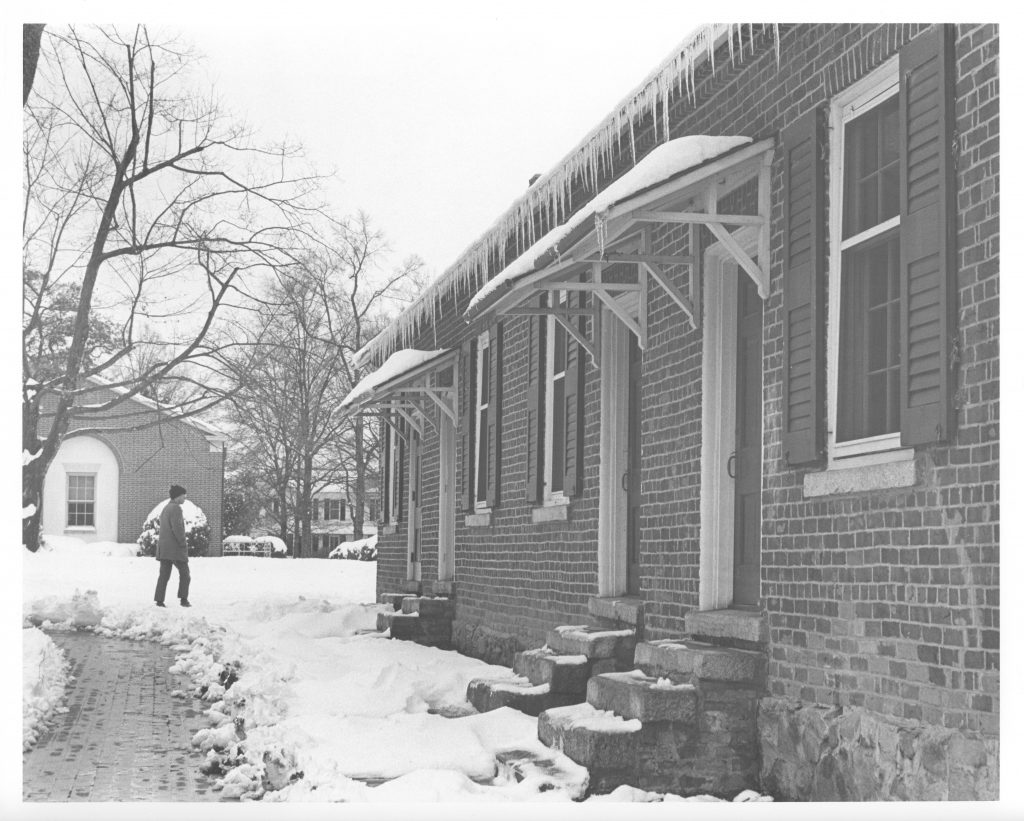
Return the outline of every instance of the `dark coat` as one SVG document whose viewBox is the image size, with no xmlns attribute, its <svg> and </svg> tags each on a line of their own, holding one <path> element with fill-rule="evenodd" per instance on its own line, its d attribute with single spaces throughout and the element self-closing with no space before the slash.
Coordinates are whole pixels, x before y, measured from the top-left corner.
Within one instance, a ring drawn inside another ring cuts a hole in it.
<svg viewBox="0 0 1024 821">
<path fill-rule="evenodd" d="M 160 526 L 156 556 L 157 560 L 188 561 L 188 552 L 184 519 L 181 505 L 171 499 L 163 509 L 160 516 Z"/>
</svg>

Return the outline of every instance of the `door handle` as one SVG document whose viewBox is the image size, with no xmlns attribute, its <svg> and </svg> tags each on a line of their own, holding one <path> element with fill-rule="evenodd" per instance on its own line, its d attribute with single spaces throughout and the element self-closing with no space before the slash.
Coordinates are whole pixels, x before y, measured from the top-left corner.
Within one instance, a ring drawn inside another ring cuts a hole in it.
<svg viewBox="0 0 1024 821">
<path fill-rule="evenodd" d="M 623 491 L 629 492 L 630 474 L 628 470 L 622 474 L 621 481 L 621 486 Z"/>
<path fill-rule="evenodd" d="M 727 473 L 729 477 L 734 479 L 736 478 L 735 469 L 737 461 L 737 453 L 734 451 L 730 456 L 727 462 Z"/>
</svg>

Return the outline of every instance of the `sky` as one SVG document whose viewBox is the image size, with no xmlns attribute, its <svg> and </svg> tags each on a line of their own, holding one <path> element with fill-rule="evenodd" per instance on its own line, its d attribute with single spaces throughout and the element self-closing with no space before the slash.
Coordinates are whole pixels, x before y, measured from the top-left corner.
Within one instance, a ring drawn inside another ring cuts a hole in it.
<svg viewBox="0 0 1024 821">
<path fill-rule="evenodd" d="M 343 4 L 333 14 L 271 21 L 221 20 L 199 26 L 182 21 L 176 28 L 205 56 L 205 71 L 223 102 L 267 140 L 298 139 L 320 171 L 335 173 L 328 186 L 329 202 L 340 215 L 365 210 L 389 239 L 395 262 L 417 253 L 432 273 L 440 274 L 526 189 L 531 175 L 548 171 L 673 49 L 699 22 L 685 4 L 639 0 L 624 37 L 623 20 L 608 3 L 410 3 Z"/>
</svg>

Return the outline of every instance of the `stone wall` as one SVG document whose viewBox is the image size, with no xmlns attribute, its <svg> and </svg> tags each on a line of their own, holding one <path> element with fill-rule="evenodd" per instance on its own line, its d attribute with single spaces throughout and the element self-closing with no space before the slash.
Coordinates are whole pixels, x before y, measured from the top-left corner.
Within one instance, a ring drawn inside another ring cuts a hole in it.
<svg viewBox="0 0 1024 821">
<path fill-rule="evenodd" d="M 759 702 L 758 729 L 762 756 L 761 789 L 779 799 L 805 801 L 952 800 L 998 800 L 999 747 L 996 739 L 876 714 L 863 708 L 843 707 L 828 708 L 774 697 Z"/>
</svg>

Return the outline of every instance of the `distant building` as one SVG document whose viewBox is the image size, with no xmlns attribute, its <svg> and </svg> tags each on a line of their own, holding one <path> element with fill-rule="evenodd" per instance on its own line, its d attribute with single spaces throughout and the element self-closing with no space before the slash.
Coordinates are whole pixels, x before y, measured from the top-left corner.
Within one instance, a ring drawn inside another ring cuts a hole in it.
<svg viewBox="0 0 1024 821">
<path fill-rule="evenodd" d="M 352 515 L 354 504 L 340 484 L 329 484 L 312 496 L 312 556 L 319 557 L 327 556 L 333 548 L 342 543 L 354 540 L 354 526 Z M 379 513 L 378 493 L 376 487 L 369 485 L 364 495 L 363 538 L 377 534 L 377 520 Z M 280 513 L 278 499 L 273 499 L 260 513 L 260 523 L 249 535 L 280 534 L 281 530 L 279 523 Z M 288 542 L 291 549 L 294 535 L 294 527 L 290 524 Z"/>
<path fill-rule="evenodd" d="M 171 483 L 186 487 L 189 499 L 204 511 L 210 528 L 210 555 L 220 555 L 224 465 L 226 434 L 197 419 L 175 419 L 146 397 L 132 397 L 106 412 L 76 416 L 47 473 L 44 485 L 42 516 L 42 534 L 74 536 L 88 542 L 100 541 L 135 542 L 150 511 L 167 496 Z M 83 396 L 82 405 L 104 403 L 123 391 L 96 383 L 96 389 Z M 48 430 L 56 400 L 52 395 L 44 397 L 40 433 Z"/>
</svg>

